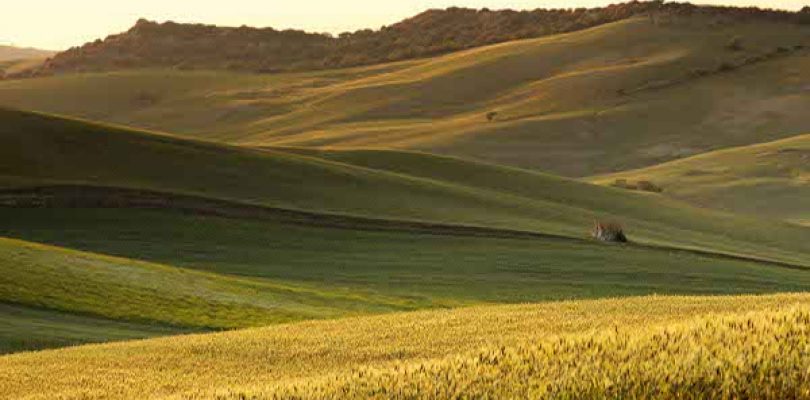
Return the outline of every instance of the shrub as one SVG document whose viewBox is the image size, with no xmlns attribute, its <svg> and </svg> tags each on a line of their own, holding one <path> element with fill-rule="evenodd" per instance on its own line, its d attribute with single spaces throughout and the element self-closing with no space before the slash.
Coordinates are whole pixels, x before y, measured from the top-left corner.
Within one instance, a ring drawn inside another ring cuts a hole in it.
<svg viewBox="0 0 810 400">
<path fill-rule="evenodd" d="M 758 55 L 756 56 L 752 56 L 745 59 L 745 64 L 752 64 L 756 63 L 761 62 L 767 59 L 767 57 L 762 55 Z"/>
<path fill-rule="evenodd" d="M 498 112 L 492 111 L 493 112 L 488 112 L 486 115 L 487 120 L 491 122 L 495 120 L 497 118 L 498 114 Z"/>
<path fill-rule="evenodd" d="M 718 71 L 723 72 L 727 72 L 735 70 L 738 67 L 733 64 L 728 62 L 725 62 L 721 63 L 718 69 Z"/>
<path fill-rule="evenodd" d="M 635 190 L 636 188 L 635 186 L 626 179 L 616 179 L 612 185 L 615 187 L 623 188 L 624 189 Z"/>
<path fill-rule="evenodd" d="M 636 188 L 639 190 L 658 193 L 662 192 L 664 190 L 659 186 L 655 185 L 654 183 L 650 181 L 642 180 L 643 181 L 638 181 L 636 184 Z"/>
<path fill-rule="evenodd" d="M 592 229 L 591 236 L 595 239 L 607 242 L 618 242 L 623 243 L 628 241 L 623 231 L 623 227 L 619 224 L 614 222 L 604 223 L 595 221 L 593 231 Z"/>
<path fill-rule="evenodd" d="M 798 13 L 797 18 L 798 23 L 803 24 L 810 24 L 810 6 L 806 6 Z"/>
<path fill-rule="evenodd" d="M 657 185 L 650 181 L 645 180 L 641 180 L 634 183 L 629 181 L 626 179 L 617 179 L 613 182 L 612 186 L 630 190 L 639 190 L 658 193 L 663 192 L 663 188 Z"/>
<path fill-rule="evenodd" d="M 732 51 L 739 51 L 743 50 L 742 39 L 739 37 L 733 37 L 729 42 L 726 47 L 728 49 Z"/>
<path fill-rule="evenodd" d="M 709 71 L 705 69 L 699 68 L 691 71 L 691 75 L 694 77 L 702 77 L 706 76 L 710 74 L 710 71 Z"/>
</svg>

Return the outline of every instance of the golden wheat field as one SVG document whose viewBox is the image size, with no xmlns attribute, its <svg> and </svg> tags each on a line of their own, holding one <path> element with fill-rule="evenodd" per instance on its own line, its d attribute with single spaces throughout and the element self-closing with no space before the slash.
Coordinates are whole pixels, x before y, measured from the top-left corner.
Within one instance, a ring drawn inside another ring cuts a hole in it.
<svg viewBox="0 0 810 400">
<path fill-rule="evenodd" d="M 810 386 L 804 382 L 810 363 L 808 341 L 810 325 L 810 294 L 784 294 L 761 296 L 670 297 L 655 296 L 503 306 L 484 306 L 299 323 L 222 333 L 191 335 L 0 356 L 0 391 L 8 398 L 38 399 L 245 398 L 564 398 L 715 397 L 742 398 L 754 391 L 763 398 L 805 397 Z"/>
<path fill-rule="evenodd" d="M 565 337 L 512 347 L 489 348 L 470 355 L 429 362 L 398 365 L 379 369 L 362 369 L 343 376 L 270 388 L 254 393 L 236 393 L 232 398 L 305 399 L 345 398 L 450 399 L 552 398 L 557 399 L 605 398 L 667 398 L 690 399 L 723 398 L 792 399 L 810 397 L 810 343 L 807 338 L 810 325 L 810 308 L 803 306 L 784 311 L 752 313 L 721 318 L 709 317 L 661 328 L 647 329 L 618 328 L 613 332 Z"/>
</svg>

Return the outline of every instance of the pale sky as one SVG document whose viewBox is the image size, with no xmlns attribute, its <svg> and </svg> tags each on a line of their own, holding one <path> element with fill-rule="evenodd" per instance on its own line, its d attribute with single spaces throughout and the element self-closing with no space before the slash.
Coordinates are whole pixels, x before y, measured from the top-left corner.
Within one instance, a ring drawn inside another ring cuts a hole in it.
<svg viewBox="0 0 810 400">
<path fill-rule="evenodd" d="M 127 30 L 141 17 L 162 22 L 168 20 L 232 26 L 246 25 L 260 27 L 273 27 L 279 29 L 294 28 L 308 31 L 337 33 L 366 28 L 378 29 L 382 25 L 391 24 L 430 8 L 443 8 L 453 6 L 496 9 L 505 8 L 519 9 L 587 7 L 599 6 L 624 0 L 385 0 L 134 0 L 2 0 L 9 3 L 0 8 L 0 44 L 60 50 Z M 764 7 L 797 10 L 807 4 L 808 0 L 702 0 L 701 3 Z"/>
</svg>

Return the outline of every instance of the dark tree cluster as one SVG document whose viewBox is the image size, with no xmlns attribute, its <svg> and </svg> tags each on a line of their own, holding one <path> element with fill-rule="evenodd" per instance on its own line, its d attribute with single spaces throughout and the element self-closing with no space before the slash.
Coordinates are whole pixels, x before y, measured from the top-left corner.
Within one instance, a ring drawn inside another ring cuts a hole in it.
<svg viewBox="0 0 810 400">
<path fill-rule="evenodd" d="M 633 2 L 599 8 L 545 9 L 525 11 L 452 8 L 441 10 L 431 10 L 379 30 L 365 30 L 343 33 L 336 37 L 293 30 L 280 31 L 271 28 L 223 27 L 196 24 L 160 23 L 140 20 L 129 31 L 67 50 L 53 57 L 31 74 L 37 75 L 77 71 L 95 71 L 131 68 L 164 67 L 183 69 L 224 69 L 257 72 L 297 71 L 357 66 L 431 56 L 469 48 L 518 39 L 531 38 L 579 30 L 640 15 L 658 16 L 703 14 L 738 19 L 759 19 L 797 23 L 809 23 L 810 12 L 807 8 L 797 13 L 755 8 L 697 6 L 687 3 L 665 3 L 661 1 Z"/>
</svg>

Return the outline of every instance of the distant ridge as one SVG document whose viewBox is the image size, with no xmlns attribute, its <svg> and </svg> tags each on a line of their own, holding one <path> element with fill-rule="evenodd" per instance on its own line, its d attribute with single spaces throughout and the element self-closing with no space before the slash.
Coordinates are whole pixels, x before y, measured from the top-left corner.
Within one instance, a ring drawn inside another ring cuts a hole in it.
<svg viewBox="0 0 810 400">
<path fill-rule="evenodd" d="M 157 67 L 185 69 L 223 69 L 256 72 L 275 72 L 347 67 L 419 58 L 496 43 L 580 30 L 640 15 L 660 16 L 701 14 L 729 19 L 758 19 L 791 23 L 810 23 L 810 9 L 794 12 L 765 9 L 709 6 L 699 6 L 686 3 L 642 2 L 635 1 L 601 8 L 555 9 L 541 9 L 527 11 L 451 8 L 444 10 L 431 10 L 376 31 L 368 29 L 333 37 L 327 34 L 317 34 L 294 30 L 279 31 L 271 28 L 225 27 L 198 24 L 158 23 L 140 19 L 131 30 L 61 52 L 38 67 L 16 74 L 11 77 L 37 76 L 70 72 L 97 71 Z"/>
<path fill-rule="evenodd" d="M 0 45 L 0 62 L 15 60 L 18 60 L 34 58 L 42 58 L 50 56 L 54 54 L 54 52 L 50 51 L 31 48 L 26 48 L 4 45 Z"/>
</svg>

